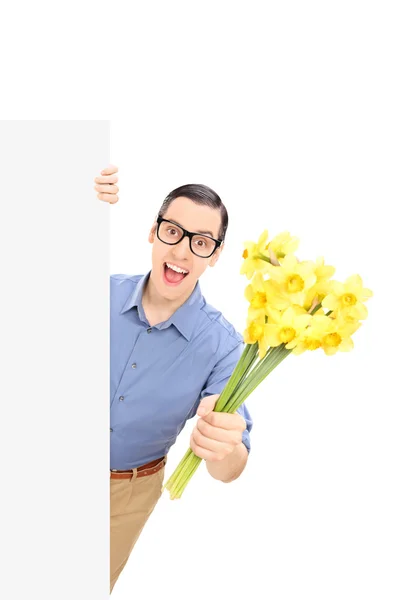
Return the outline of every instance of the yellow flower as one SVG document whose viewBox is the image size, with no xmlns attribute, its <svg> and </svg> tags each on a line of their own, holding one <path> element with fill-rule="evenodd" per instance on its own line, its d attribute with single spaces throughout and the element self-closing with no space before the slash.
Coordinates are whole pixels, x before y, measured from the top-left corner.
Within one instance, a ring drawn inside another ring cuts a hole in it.
<svg viewBox="0 0 400 600">
<path fill-rule="evenodd" d="M 317 257 L 315 265 L 315 273 L 317 277 L 317 283 L 327 280 L 331 278 L 335 272 L 335 267 L 326 265 L 323 257 Z"/>
<path fill-rule="evenodd" d="M 265 322 L 265 318 L 261 317 L 256 317 L 258 318 L 252 320 L 248 320 L 248 327 L 245 329 L 243 337 L 246 344 L 254 344 L 262 338 L 264 331 Z"/>
<path fill-rule="evenodd" d="M 326 332 L 331 330 L 331 319 L 323 314 L 318 314 L 319 311 L 313 315 L 309 328 L 307 328 L 300 334 L 298 342 L 296 346 L 293 350 L 293 354 L 298 355 L 307 350 L 313 351 L 322 347 L 322 339 Z"/>
<path fill-rule="evenodd" d="M 245 296 L 250 304 L 248 314 L 249 319 L 251 320 L 261 315 L 265 315 L 267 306 L 270 305 L 281 310 L 287 308 L 290 304 L 289 300 L 281 294 L 279 287 L 273 281 L 264 279 L 261 273 L 257 272 L 252 281 L 245 289 Z"/>
<path fill-rule="evenodd" d="M 358 305 L 342 308 L 335 312 L 331 314 L 347 323 L 355 323 L 359 321 L 367 318 L 368 314 L 367 308 L 364 304 L 360 303 Z"/>
<path fill-rule="evenodd" d="M 266 246 L 265 250 L 272 250 L 278 259 L 285 257 L 288 254 L 292 254 L 298 249 L 299 243 L 299 239 L 291 236 L 289 232 L 286 231 L 279 234 L 272 239 Z"/>
<path fill-rule="evenodd" d="M 322 347 L 326 355 L 334 355 L 338 351 L 348 351 L 352 350 L 354 346 L 354 342 L 350 336 L 351 334 L 343 329 L 339 331 L 333 331 L 325 335 L 322 339 Z"/>
<path fill-rule="evenodd" d="M 328 266 L 324 264 L 324 257 L 318 257 L 316 261 L 314 270 L 317 280 L 313 287 L 310 288 L 307 293 L 304 305 L 307 310 L 312 306 L 313 302 L 320 303 L 332 290 L 332 282 L 328 280 L 332 277 L 335 272 L 335 268 L 332 266 Z"/>
<path fill-rule="evenodd" d="M 331 291 L 322 301 L 322 306 L 333 311 L 335 315 L 343 311 L 350 319 L 358 316 L 359 319 L 366 319 L 368 312 L 363 302 L 372 296 L 373 292 L 369 289 L 363 287 L 362 278 L 358 275 L 354 275 L 347 278 L 344 283 L 335 281 L 331 282 L 332 286 Z"/>
<path fill-rule="evenodd" d="M 353 349 L 354 345 L 353 341 L 350 336 L 362 325 L 359 322 L 349 323 L 337 318 L 332 318 L 328 317 L 329 323 L 322 336 L 321 337 L 321 346 L 326 355 L 334 355 L 338 351 L 349 351 Z"/>
<path fill-rule="evenodd" d="M 288 254 L 283 258 L 279 267 L 271 265 L 268 266 L 268 272 L 272 280 L 276 281 L 279 285 L 282 293 L 288 297 L 293 304 L 297 304 L 303 307 L 307 298 L 307 293 L 315 284 L 317 278 L 314 272 L 315 264 L 311 261 L 305 261 L 299 262 L 293 254 Z"/>
<path fill-rule="evenodd" d="M 296 314 L 311 314 L 310 308 L 309 310 L 307 310 L 303 307 L 297 304 L 293 304 L 291 305 Z M 322 306 L 317 312 L 313 314 L 320 314 L 325 315 L 324 310 L 323 312 Z"/>
<path fill-rule="evenodd" d="M 243 262 L 240 270 L 240 274 L 245 274 L 250 280 L 255 272 L 266 273 L 269 262 L 269 259 L 265 253 L 266 241 L 268 237 L 268 230 L 263 230 L 265 231 L 261 234 L 257 243 L 249 241 L 244 243 L 245 248 L 242 255 L 244 262 Z M 259 257 L 264 255 L 266 260 Z"/>
<path fill-rule="evenodd" d="M 326 355 L 332 355 L 339 351 L 350 351 L 355 346 L 350 336 L 360 327 L 360 323 L 356 322 L 350 323 L 341 319 L 334 318 L 330 316 L 318 315 L 317 314 L 312 317 L 312 321 L 310 325 L 299 337 L 298 344 L 293 350 L 294 355 L 298 355 L 307 350 L 314 350 L 322 348 Z"/>
<path fill-rule="evenodd" d="M 261 360 L 265 355 L 268 348 L 268 344 L 265 337 L 265 316 L 261 315 L 254 319 L 248 319 L 248 326 L 245 330 L 243 336 L 245 344 L 251 344 L 258 343 L 259 356 Z"/>
<path fill-rule="evenodd" d="M 298 314 L 298 309 L 294 311 L 293 307 L 289 307 L 281 313 L 275 309 L 271 308 L 267 308 L 268 317 L 268 321 L 265 327 L 265 338 L 269 346 L 275 347 L 284 344 L 287 349 L 291 349 L 295 347 L 299 336 L 310 323 L 313 317 L 304 311 L 303 314 Z"/>
</svg>

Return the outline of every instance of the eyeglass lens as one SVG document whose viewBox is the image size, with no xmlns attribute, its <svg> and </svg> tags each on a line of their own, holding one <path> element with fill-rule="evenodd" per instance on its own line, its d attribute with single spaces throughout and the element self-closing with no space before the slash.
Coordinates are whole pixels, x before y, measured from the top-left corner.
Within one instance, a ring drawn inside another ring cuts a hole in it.
<svg viewBox="0 0 400 600">
<path fill-rule="evenodd" d="M 183 230 L 179 226 L 163 221 L 159 227 L 159 235 L 162 241 L 168 244 L 173 244 L 181 240 L 184 234 Z M 216 245 L 214 241 L 208 237 L 197 234 L 192 237 L 191 246 L 192 251 L 199 256 L 204 257 L 208 257 L 213 251 Z"/>
</svg>

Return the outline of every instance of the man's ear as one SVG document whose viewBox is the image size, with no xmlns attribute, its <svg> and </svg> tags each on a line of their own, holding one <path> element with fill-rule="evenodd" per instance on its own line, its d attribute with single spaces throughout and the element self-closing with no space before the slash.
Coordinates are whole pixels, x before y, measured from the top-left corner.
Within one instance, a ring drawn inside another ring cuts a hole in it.
<svg viewBox="0 0 400 600">
<path fill-rule="evenodd" d="M 152 243 L 154 242 L 157 225 L 157 223 L 155 222 L 152 227 L 149 234 L 148 239 L 149 242 Z"/>
<path fill-rule="evenodd" d="M 209 266 L 211 267 L 215 266 L 224 247 L 224 244 L 221 244 L 221 245 L 215 252 L 212 256 L 211 259 Z"/>
</svg>

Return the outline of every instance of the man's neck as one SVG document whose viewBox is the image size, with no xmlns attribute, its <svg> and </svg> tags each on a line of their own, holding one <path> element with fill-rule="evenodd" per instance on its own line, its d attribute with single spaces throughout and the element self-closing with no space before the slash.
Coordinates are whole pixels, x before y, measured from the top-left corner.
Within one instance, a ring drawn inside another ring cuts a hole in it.
<svg viewBox="0 0 400 600">
<path fill-rule="evenodd" d="M 152 279 L 152 272 L 151 272 L 143 291 L 142 298 L 142 304 L 146 317 L 151 324 L 156 324 L 168 320 L 180 306 L 182 306 L 190 296 L 193 290 L 190 290 L 184 297 L 180 297 L 175 300 L 168 300 L 159 295 Z"/>
</svg>

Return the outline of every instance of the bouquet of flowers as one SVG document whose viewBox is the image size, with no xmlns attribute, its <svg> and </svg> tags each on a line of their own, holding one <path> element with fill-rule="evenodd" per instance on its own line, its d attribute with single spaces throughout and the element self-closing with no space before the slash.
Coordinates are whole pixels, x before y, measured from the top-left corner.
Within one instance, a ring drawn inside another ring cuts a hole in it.
<svg viewBox="0 0 400 600">
<path fill-rule="evenodd" d="M 350 351 L 354 346 L 352 337 L 368 314 L 364 302 L 373 295 L 371 290 L 364 287 L 360 275 L 352 275 L 342 283 L 331 279 L 335 271 L 335 267 L 326 265 L 323 257 L 318 257 L 316 261 L 300 261 L 295 255 L 300 241 L 284 231 L 268 242 L 268 231 L 264 230 L 257 243 L 245 241 L 241 271 L 251 281 L 245 289 L 245 296 L 249 303 L 246 328 L 243 335 L 246 346 L 227 384 L 219 397 L 214 411 L 234 413 L 262 381 L 291 353 L 298 355 L 306 351 L 322 350 L 328 357 L 339 351 Z M 170 493 L 170 499 L 180 498 L 186 486 L 202 461 L 190 448 L 164 486 Z"/>
</svg>

